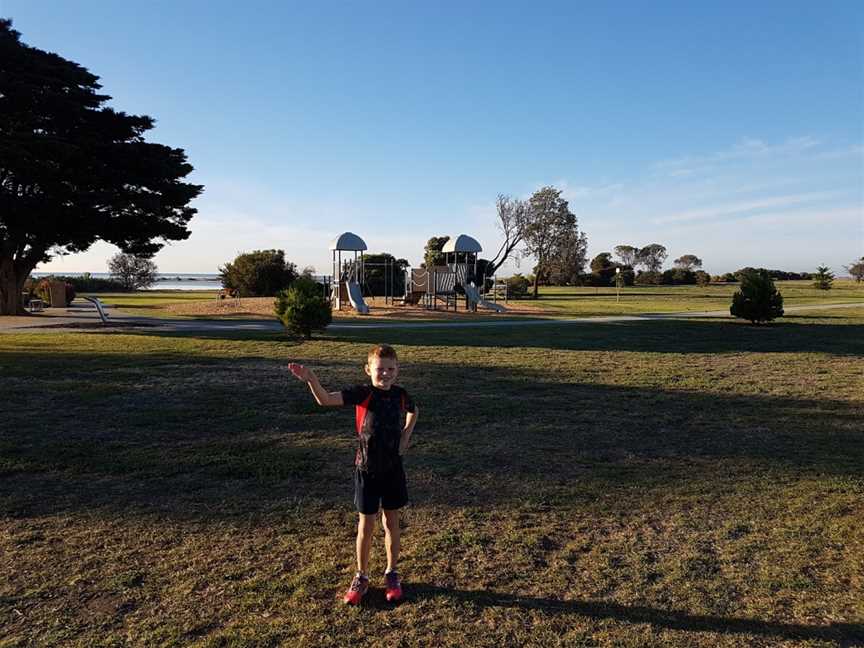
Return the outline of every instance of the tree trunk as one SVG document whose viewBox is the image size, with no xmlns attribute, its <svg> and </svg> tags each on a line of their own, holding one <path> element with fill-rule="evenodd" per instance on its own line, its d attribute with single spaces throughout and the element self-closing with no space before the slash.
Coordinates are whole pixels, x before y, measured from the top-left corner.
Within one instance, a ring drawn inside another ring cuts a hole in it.
<svg viewBox="0 0 864 648">
<path fill-rule="evenodd" d="M 14 315 L 27 314 L 22 305 L 21 296 L 24 284 L 32 267 L 22 272 L 16 265 L 11 257 L 0 258 L 0 315 Z"/>
<path fill-rule="evenodd" d="M 541 264 L 538 262 L 537 266 L 534 273 L 533 294 L 533 299 L 536 300 L 538 299 L 538 292 L 539 280 Z"/>
</svg>

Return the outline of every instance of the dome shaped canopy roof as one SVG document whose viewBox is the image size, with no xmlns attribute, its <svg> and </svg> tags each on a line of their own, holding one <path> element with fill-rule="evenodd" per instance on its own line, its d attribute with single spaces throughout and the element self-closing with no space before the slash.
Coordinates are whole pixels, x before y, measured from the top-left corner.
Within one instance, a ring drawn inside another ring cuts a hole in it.
<svg viewBox="0 0 864 648">
<path fill-rule="evenodd" d="M 329 248 L 331 250 L 364 251 L 368 248 L 365 243 L 360 237 L 353 233 L 349 232 L 345 232 L 331 242 Z"/>
<path fill-rule="evenodd" d="M 474 253 L 478 253 L 482 251 L 481 245 L 473 238 L 465 234 L 461 234 L 455 238 L 451 238 L 443 245 L 442 252 L 446 253 L 451 252 Z"/>
</svg>

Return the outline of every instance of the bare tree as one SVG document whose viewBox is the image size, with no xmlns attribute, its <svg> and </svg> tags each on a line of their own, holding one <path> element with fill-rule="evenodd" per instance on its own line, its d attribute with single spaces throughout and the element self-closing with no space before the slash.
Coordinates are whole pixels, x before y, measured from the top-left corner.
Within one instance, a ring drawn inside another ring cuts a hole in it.
<svg viewBox="0 0 864 648">
<path fill-rule="evenodd" d="M 497 226 L 503 235 L 504 239 L 495 257 L 490 261 L 486 272 L 487 276 L 492 275 L 512 255 L 514 259 L 519 259 L 519 252 L 516 248 L 523 242 L 529 206 L 526 202 L 499 193 L 496 203 L 498 219 Z"/>
</svg>

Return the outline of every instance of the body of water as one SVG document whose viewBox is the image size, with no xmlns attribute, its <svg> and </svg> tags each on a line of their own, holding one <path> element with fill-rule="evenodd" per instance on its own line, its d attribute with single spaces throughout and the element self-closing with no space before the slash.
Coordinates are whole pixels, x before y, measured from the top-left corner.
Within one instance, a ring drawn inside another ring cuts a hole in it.
<svg viewBox="0 0 864 648">
<path fill-rule="evenodd" d="M 160 273 L 156 282 L 147 289 L 151 291 L 166 290 L 186 290 L 190 291 L 207 290 L 218 290 L 223 287 L 217 274 L 197 273 Z M 35 272 L 31 275 L 36 278 L 53 274 L 65 276 L 82 276 L 88 273 L 91 277 L 107 279 L 111 277 L 109 273 L 95 273 L 69 272 L 61 273 Z"/>
</svg>

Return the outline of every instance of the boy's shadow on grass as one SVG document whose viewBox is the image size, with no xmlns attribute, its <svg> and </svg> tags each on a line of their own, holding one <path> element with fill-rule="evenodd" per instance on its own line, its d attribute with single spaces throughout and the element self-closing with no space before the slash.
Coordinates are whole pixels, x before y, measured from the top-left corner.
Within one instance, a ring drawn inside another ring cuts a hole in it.
<svg viewBox="0 0 864 648">
<path fill-rule="evenodd" d="M 578 615 L 597 620 L 609 619 L 632 624 L 649 624 L 657 628 L 695 632 L 709 632 L 725 634 L 747 634 L 795 640 L 811 640 L 834 641 L 843 646 L 864 646 L 864 624 L 835 622 L 825 626 L 774 622 L 755 619 L 692 614 L 681 611 L 639 606 L 630 606 L 612 602 L 583 600 L 565 601 L 555 599 L 529 597 L 484 590 L 458 590 L 421 582 L 406 585 L 405 598 L 400 604 L 408 604 L 425 600 L 440 598 L 481 608 L 493 607 L 518 609 L 526 611 L 535 610 L 554 615 Z M 394 604 L 386 602 L 383 592 L 372 591 L 364 605 L 376 609 L 392 609 Z"/>
<path fill-rule="evenodd" d="M 489 328 L 390 329 L 386 331 L 388 342 L 398 347 L 404 345 L 488 348 L 537 348 L 550 350 L 673 353 L 734 353 L 749 352 L 772 353 L 826 353 L 839 356 L 864 356 L 864 325 L 815 323 L 797 320 L 787 321 L 780 320 L 770 325 L 755 326 L 739 321 L 718 320 L 714 318 L 658 319 L 633 321 L 604 322 L 600 321 Z M 328 332 L 327 338 L 333 341 L 373 344 L 381 337 L 381 331 L 373 329 L 341 330 Z"/>
<path fill-rule="evenodd" d="M 289 383 L 285 361 L 249 355 L 214 357 L 186 354 L 92 354 L 85 363 L 74 353 L 23 351 L 3 354 L 14 389 L 7 392 L 9 433 L 0 436 L 0 515 L 26 516 L 99 509 L 203 519 L 232 518 L 251 512 L 269 516 L 297 493 L 328 506 L 343 502 L 351 484 L 348 472 L 353 451 L 352 412 L 319 409 L 302 384 Z M 775 476 L 819 473 L 828 476 L 860 476 L 862 455 L 861 410 L 857 401 L 785 396 L 666 390 L 651 386 L 598 384 L 588 375 L 575 382 L 549 382 L 541 369 L 486 367 L 472 378 L 471 388 L 453 399 L 451 377 L 465 372 L 462 364 L 415 362 L 410 373 L 429 401 L 447 403 L 447 410 L 427 415 L 435 435 L 418 435 L 417 449 L 410 457 L 413 494 L 430 505 L 444 507 L 509 505 L 515 502 L 571 507 L 593 501 L 601 493 L 633 494 L 635 488 L 679 492 L 714 488 L 732 478 L 724 471 L 737 466 L 737 476 L 770 469 Z M 354 360 L 328 360 L 327 384 L 339 385 L 363 375 Z M 49 421 L 31 415 L 47 402 L 74 402 L 76 416 Z M 535 386 L 527 397 L 508 397 L 525 392 L 526 383 Z M 498 488 L 502 474 L 517 477 Z"/>
</svg>

